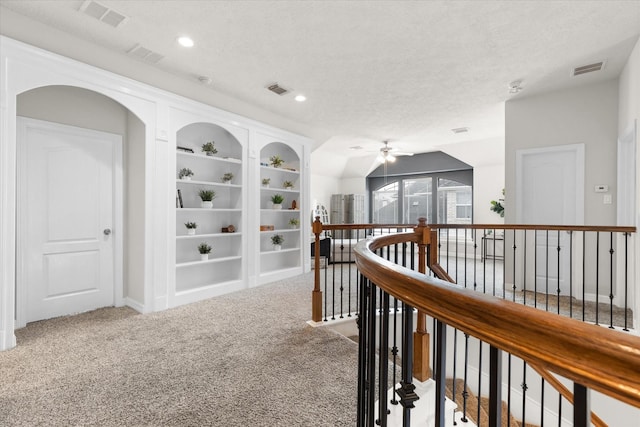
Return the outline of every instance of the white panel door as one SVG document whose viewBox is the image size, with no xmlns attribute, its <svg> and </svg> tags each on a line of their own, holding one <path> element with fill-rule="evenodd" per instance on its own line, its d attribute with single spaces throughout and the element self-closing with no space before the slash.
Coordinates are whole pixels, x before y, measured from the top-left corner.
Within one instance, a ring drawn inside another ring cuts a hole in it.
<svg viewBox="0 0 640 427">
<path fill-rule="evenodd" d="M 519 150 L 516 155 L 517 195 L 517 222 L 523 224 L 560 225 L 578 225 L 583 223 L 584 189 L 584 145 L 569 145 L 535 150 Z M 546 231 L 537 231 L 534 239 L 535 249 L 535 278 L 538 290 L 554 294 L 559 288 L 562 295 L 569 295 L 570 243 L 571 236 L 568 232 Z"/>
<path fill-rule="evenodd" d="M 26 322 L 50 318 L 114 305 L 114 241 L 112 231 L 114 220 L 114 157 L 121 138 L 116 135 L 45 122 L 24 119 L 20 142 L 23 146 L 21 198 L 21 239 L 23 266 L 19 286 L 26 287 L 19 294 L 26 298 Z"/>
</svg>

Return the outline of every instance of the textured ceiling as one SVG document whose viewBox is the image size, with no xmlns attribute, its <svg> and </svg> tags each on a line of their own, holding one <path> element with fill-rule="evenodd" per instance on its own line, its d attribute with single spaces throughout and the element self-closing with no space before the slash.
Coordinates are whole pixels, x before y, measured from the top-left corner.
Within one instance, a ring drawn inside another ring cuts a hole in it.
<svg viewBox="0 0 640 427">
<path fill-rule="evenodd" d="M 227 96 L 254 107 L 256 111 L 237 111 L 261 119 L 257 111 L 266 111 L 295 125 L 286 127 L 317 139 L 316 152 L 341 159 L 334 164 L 345 166 L 347 157 L 371 155 L 385 138 L 404 151 L 425 152 L 470 141 L 493 141 L 504 136 L 504 102 L 508 99 L 617 77 L 640 33 L 640 1 L 183 1 L 99 1 L 130 18 L 115 29 L 78 11 L 83 1 L 0 1 L 1 6 L 16 16 L 23 15 L 73 37 L 82 48 L 56 46 L 52 39 L 36 43 L 100 66 L 100 57 L 86 47 L 93 44 L 116 54 L 109 65 L 112 70 L 129 76 L 135 60 L 125 54 L 137 43 L 165 57 L 153 67 L 184 80 L 185 85 L 199 85 L 199 90 Z M 4 18 L 0 33 L 32 43 L 38 38 Z M 606 59 L 605 71 L 572 78 L 571 68 Z M 191 50 L 176 45 L 177 36 L 188 33 L 197 43 Z M 264 89 L 275 81 L 293 92 L 281 97 Z M 508 93 L 508 82 L 523 79 L 523 91 L 516 95 Z M 296 103 L 292 97 L 300 92 L 308 96 L 306 103 Z M 465 126 L 471 131 L 455 136 L 450 129 Z M 210 76 L 212 83 L 203 87 L 196 77 Z M 362 150 L 349 150 L 354 145 L 363 146 Z"/>
</svg>

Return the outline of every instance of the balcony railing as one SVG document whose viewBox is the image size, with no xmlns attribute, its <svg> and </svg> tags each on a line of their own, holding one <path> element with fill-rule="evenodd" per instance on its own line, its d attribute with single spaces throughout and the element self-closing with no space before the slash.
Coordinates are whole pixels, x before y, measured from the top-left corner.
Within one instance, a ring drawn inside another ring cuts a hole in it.
<svg viewBox="0 0 640 427">
<path fill-rule="evenodd" d="M 633 327 L 632 295 L 634 227 L 469 226 L 437 225 L 428 228 L 424 223 L 406 233 L 408 225 L 326 225 L 313 223 L 318 243 L 322 234 L 332 233 L 331 254 L 316 252 L 313 320 L 321 322 L 358 315 L 360 331 L 360 397 L 359 418 L 365 426 L 373 419 L 386 422 L 385 412 L 396 403 L 405 404 L 408 418 L 413 397 L 411 386 L 413 378 L 424 381 L 433 376 L 437 383 L 437 413 L 443 423 L 445 379 L 449 378 L 448 396 L 457 400 L 459 421 L 472 420 L 484 426 L 490 416 L 500 417 L 503 399 L 508 425 L 517 425 L 515 420 L 540 425 L 565 422 L 569 408 L 577 408 L 572 422 L 581 425 L 581 416 L 597 425 L 606 425 L 595 414 L 592 418 L 583 398 L 588 387 L 634 406 L 640 406 L 639 382 L 640 342 L 636 337 L 610 329 L 626 331 Z M 472 394 L 491 397 L 487 415 L 478 407 L 467 407 Z M 356 242 L 367 236 L 378 236 L 367 245 L 375 255 L 359 247 L 356 265 Z M 324 269 L 319 268 L 322 255 L 331 263 Z M 633 386 L 622 380 L 631 369 Z M 445 286 L 437 277 L 459 284 Z M 569 379 L 576 393 L 570 393 Z M 590 363 L 601 364 L 590 370 Z M 499 396 L 504 386 L 507 395 Z"/>
</svg>

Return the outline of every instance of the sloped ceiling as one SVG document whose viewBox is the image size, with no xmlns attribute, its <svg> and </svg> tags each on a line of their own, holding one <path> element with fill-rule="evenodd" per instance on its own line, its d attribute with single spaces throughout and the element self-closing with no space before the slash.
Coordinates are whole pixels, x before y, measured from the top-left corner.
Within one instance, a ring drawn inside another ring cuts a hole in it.
<svg viewBox="0 0 640 427">
<path fill-rule="evenodd" d="M 504 137 L 504 102 L 511 98 L 617 78 L 640 33 L 640 1 L 196 1 L 99 1 L 129 18 L 116 29 L 80 12 L 83 1 L 0 1 L 0 33 L 208 103 L 315 138 L 314 156 L 322 160 L 327 174 L 337 175 L 354 173 L 347 166 L 350 158 L 365 157 L 358 164 L 372 162 L 384 139 L 403 151 L 422 152 L 445 149 L 449 145 L 479 144 Z M 157 64 L 147 64 L 126 54 L 137 44 L 164 56 Z M 605 59 L 604 71 L 570 78 L 572 68 Z M 274 81 L 292 91 L 281 97 L 264 89 Z M 193 49 L 178 47 L 176 38 L 186 33 L 196 41 Z M 523 92 L 509 94 L 508 83 L 522 79 Z M 459 127 L 469 127 L 469 133 L 456 135 L 450 130 Z M 294 102 L 293 96 L 302 93 L 308 97 L 305 103 Z M 211 78 L 211 84 L 201 84 L 199 76 Z"/>
</svg>

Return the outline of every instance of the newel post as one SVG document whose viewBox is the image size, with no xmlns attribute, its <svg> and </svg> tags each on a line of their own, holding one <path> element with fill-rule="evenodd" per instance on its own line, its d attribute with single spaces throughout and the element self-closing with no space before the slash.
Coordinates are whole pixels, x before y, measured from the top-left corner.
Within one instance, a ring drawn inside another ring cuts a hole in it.
<svg viewBox="0 0 640 427">
<path fill-rule="evenodd" d="M 413 376 L 420 381 L 423 382 L 429 379 L 429 336 L 426 325 L 426 314 L 418 310 L 416 330 L 414 334 L 413 367 Z M 431 230 L 426 224 L 426 218 L 418 218 L 418 224 L 414 230 L 418 247 L 418 271 L 426 275 L 427 261 L 427 247 L 431 241 Z"/>
<path fill-rule="evenodd" d="M 314 288 L 312 292 L 312 321 L 317 322 L 322 322 L 322 293 L 320 289 L 320 235 L 323 229 L 319 216 L 316 216 L 312 226 L 312 231 L 315 237 L 314 250 Z"/>
</svg>

